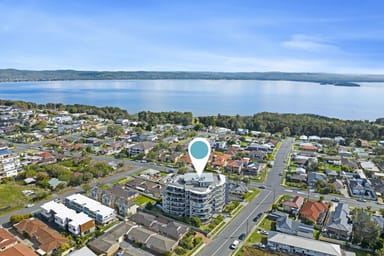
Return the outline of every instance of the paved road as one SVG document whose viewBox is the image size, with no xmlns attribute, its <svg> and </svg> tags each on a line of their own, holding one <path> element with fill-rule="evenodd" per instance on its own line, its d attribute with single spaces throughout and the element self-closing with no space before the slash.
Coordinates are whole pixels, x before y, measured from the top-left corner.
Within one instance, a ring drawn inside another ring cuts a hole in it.
<svg viewBox="0 0 384 256">
<path fill-rule="evenodd" d="M 255 227 L 253 219 L 258 213 L 267 211 L 273 203 L 276 194 L 271 189 L 262 189 L 257 197 L 246 206 L 243 209 L 222 231 L 222 232 L 218 235 L 198 254 L 202 256 L 224 256 L 229 255 L 233 252 L 229 247 L 232 242 L 239 237 L 241 233 L 246 233 Z M 270 170 L 265 185 L 267 187 L 280 187 L 281 179 L 279 173 L 283 171 L 285 162 L 292 147 L 293 139 L 290 138 L 283 141 L 282 144 L 277 153 L 274 161 L 274 165 Z"/>
</svg>

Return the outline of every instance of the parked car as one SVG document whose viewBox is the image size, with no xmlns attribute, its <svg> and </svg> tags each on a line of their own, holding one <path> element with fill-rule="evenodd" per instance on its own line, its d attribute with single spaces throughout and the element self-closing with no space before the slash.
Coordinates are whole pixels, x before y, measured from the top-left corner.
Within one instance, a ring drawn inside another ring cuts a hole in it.
<svg viewBox="0 0 384 256">
<path fill-rule="evenodd" d="M 244 240 L 246 236 L 246 235 L 247 234 L 243 233 L 239 236 L 239 240 Z"/>
<path fill-rule="evenodd" d="M 238 244 L 239 246 L 240 241 L 238 240 L 234 240 L 232 244 L 230 246 L 231 249 L 233 249 L 237 248 Z"/>
<path fill-rule="evenodd" d="M 260 233 L 264 235 L 268 235 L 270 233 L 264 230 L 261 230 Z"/>
<path fill-rule="evenodd" d="M 34 206 L 34 204 L 28 204 L 24 207 L 29 208 L 30 208 Z"/>
<path fill-rule="evenodd" d="M 360 198 L 356 201 L 363 202 L 367 202 L 367 200 L 362 198 Z"/>
</svg>

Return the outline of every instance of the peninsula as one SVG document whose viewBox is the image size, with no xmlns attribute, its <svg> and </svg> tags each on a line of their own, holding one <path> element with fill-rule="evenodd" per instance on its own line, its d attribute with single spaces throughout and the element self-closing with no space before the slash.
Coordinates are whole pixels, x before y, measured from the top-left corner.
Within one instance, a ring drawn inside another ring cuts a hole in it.
<svg viewBox="0 0 384 256">
<path fill-rule="evenodd" d="M 48 70 L 38 71 L 10 69 L 0 69 L 0 82 L 40 81 L 76 80 L 164 80 L 166 79 L 181 80 L 268 80 L 300 81 L 301 82 L 314 82 L 322 84 L 331 84 L 337 86 L 359 86 L 358 82 L 384 82 L 384 75 L 367 75 L 360 74 L 356 75 L 348 74 L 322 73 L 299 73 L 277 72 L 203 72 L 171 71 L 164 72 L 154 71 L 88 71 L 66 70 Z"/>
</svg>

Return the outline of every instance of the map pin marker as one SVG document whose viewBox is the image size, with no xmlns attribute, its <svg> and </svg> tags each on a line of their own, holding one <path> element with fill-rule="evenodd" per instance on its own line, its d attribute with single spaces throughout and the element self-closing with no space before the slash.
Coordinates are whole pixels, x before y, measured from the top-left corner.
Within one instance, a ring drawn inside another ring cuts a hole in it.
<svg viewBox="0 0 384 256">
<path fill-rule="evenodd" d="M 188 150 L 191 160 L 196 172 L 200 178 L 206 165 L 210 155 L 210 145 L 208 141 L 206 139 L 202 138 L 195 138 L 189 143 Z"/>
</svg>

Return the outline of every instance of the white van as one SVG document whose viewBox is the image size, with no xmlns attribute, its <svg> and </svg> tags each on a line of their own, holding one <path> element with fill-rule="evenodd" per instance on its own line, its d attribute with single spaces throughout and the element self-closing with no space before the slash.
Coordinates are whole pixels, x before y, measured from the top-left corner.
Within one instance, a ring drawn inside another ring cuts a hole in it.
<svg viewBox="0 0 384 256">
<path fill-rule="evenodd" d="M 232 244 L 230 246 L 231 249 L 234 249 L 239 245 L 240 241 L 238 240 L 234 240 Z"/>
</svg>

